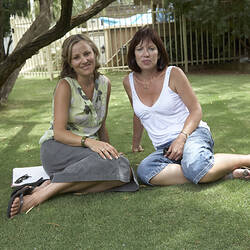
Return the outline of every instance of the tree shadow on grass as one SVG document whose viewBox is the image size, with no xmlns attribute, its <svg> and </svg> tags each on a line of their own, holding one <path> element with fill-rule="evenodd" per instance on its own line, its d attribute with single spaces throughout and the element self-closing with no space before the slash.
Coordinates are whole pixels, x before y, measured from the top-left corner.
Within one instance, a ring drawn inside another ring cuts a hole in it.
<svg viewBox="0 0 250 250">
<path fill-rule="evenodd" d="M 37 248 L 60 249 L 82 248 L 91 249 L 222 249 L 248 249 L 249 243 L 249 204 L 247 203 L 249 183 L 237 181 L 219 181 L 215 183 L 198 185 L 189 184 L 167 187 L 143 188 L 137 193 L 110 193 L 94 194 L 78 197 L 71 195 L 64 195 L 51 200 L 33 210 L 30 214 L 21 216 L 7 223 L 3 220 L 4 227 L 1 233 L 0 246 L 10 246 L 14 249 L 20 248 L 21 241 L 23 249 Z M 238 153 L 247 151 L 249 147 L 248 136 L 249 127 L 246 100 L 238 95 L 237 99 L 218 100 L 211 102 L 203 102 L 204 118 L 212 129 L 216 145 L 216 152 L 229 151 L 231 147 Z M 7 162 L 2 172 L 10 176 L 15 157 L 19 157 L 24 165 L 30 162 L 27 152 L 19 152 L 18 148 L 25 142 L 36 141 L 40 138 L 29 134 L 37 123 L 20 113 L 16 122 L 11 123 L 10 130 L 21 124 L 23 126 L 16 135 L 10 138 L 2 154 Z M 116 112 L 111 122 L 120 117 L 118 116 L 122 110 L 123 116 L 116 125 L 118 129 L 112 138 L 115 144 L 120 145 L 120 141 L 126 130 L 126 139 L 122 139 L 124 144 L 124 150 L 135 168 L 141 159 L 154 150 L 148 146 L 148 138 L 144 137 L 143 141 L 145 150 L 144 154 L 128 154 L 131 143 L 131 130 L 127 131 L 128 117 L 125 113 L 127 109 L 122 109 L 118 106 L 112 106 L 112 113 Z M 5 211 L 7 207 L 6 178 L 4 178 L 1 187 L 1 204 L 2 218 L 6 218 Z M 34 155 L 39 156 L 39 146 L 28 151 Z M 32 116 L 35 117 L 36 113 L 32 110 Z M 111 128 L 111 137 L 114 132 Z M 12 154 L 7 157 L 8 152 Z"/>
</svg>

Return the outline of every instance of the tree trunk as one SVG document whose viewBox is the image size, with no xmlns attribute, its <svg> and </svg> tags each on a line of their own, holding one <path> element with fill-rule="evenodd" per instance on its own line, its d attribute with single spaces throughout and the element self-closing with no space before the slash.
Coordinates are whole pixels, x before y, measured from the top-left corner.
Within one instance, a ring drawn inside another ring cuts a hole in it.
<svg viewBox="0 0 250 250">
<path fill-rule="evenodd" d="M 9 77 L 5 83 L 0 89 L 0 106 L 3 105 L 5 105 L 7 102 L 8 97 L 13 88 L 20 71 L 22 67 L 22 66 L 18 68 L 9 76 Z"/>
<path fill-rule="evenodd" d="M 1 103 L 1 99 L 6 102 L 8 95 L 13 87 L 16 79 L 22 66 L 28 58 L 32 57 L 36 53 L 42 48 L 48 45 L 58 39 L 62 37 L 69 31 L 75 27 L 85 22 L 97 14 L 115 0 L 100 0 L 96 1 L 93 5 L 77 16 L 71 18 L 72 12 L 72 8 L 73 0 L 61 0 L 61 14 L 60 18 L 56 24 L 50 29 L 46 27 L 46 22 L 48 18 L 50 21 L 50 11 L 47 7 L 51 5 L 52 0 L 39 0 L 40 4 L 40 13 L 28 31 L 24 35 L 18 44 L 19 45 L 4 61 L 0 62 L 0 105 Z M 9 84 L 11 86 L 4 86 Z"/>
<path fill-rule="evenodd" d="M 51 17 L 50 10 L 51 1 L 49 0 L 40 0 L 40 12 L 38 16 L 31 26 L 30 27 L 25 33 L 18 43 L 13 52 L 20 48 L 26 44 L 27 44 L 36 37 L 42 33 L 45 32 L 49 29 L 51 21 Z M 24 63 L 22 65 L 17 68 L 10 74 L 5 82 L 0 88 L 0 105 L 6 104 L 9 95 L 12 90 Z"/>
</svg>

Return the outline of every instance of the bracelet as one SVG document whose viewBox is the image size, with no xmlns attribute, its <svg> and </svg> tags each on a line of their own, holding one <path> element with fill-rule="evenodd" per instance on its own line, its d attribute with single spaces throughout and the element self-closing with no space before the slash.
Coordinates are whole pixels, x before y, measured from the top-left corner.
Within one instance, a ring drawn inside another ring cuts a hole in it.
<svg viewBox="0 0 250 250">
<path fill-rule="evenodd" d="M 88 137 L 86 136 L 82 136 L 81 141 L 81 145 L 82 147 L 86 147 L 85 142 Z"/>
<path fill-rule="evenodd" d="M 183 131 L 179 132 L 183 134 L 186 136 L 186 141 L 189 136 L 189 134 Z"/>
</svg>

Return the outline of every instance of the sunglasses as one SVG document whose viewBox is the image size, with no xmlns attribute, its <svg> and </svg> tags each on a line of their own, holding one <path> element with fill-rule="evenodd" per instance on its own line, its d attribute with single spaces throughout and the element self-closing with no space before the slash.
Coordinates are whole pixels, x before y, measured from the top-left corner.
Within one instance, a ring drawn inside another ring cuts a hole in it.
<svg viewBox="0 0 250 250">
<path fill-rule="evenodd" d="M 32 176 L 30 176 L 27 174 L 24 175 L 20 177 L 13 183 L 18 184 L 19 184 L 25 180 L 31 177 Z"/>
</svg>

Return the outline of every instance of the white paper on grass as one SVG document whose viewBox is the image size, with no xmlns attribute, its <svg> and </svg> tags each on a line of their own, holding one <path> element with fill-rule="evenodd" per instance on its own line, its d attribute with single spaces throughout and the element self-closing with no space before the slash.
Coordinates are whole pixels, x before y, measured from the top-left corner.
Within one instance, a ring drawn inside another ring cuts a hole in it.
<svg viewBox="0 0 250 250">
<path fill-rule="evenodd" d="M 23 184 L 31 183 L 35 182 L 41 178 L 46 179 L 44 180 L 49 179 L 49 177 L 46 173 L 42 166 L 34 166 L 34 167 L 16 168 L 13 169 L 12 187 L 24 185 Z M 18 184 L 15 183 L 16 180 L 27 173 L 30 177 L 27 179 Z"/>
</svg>

